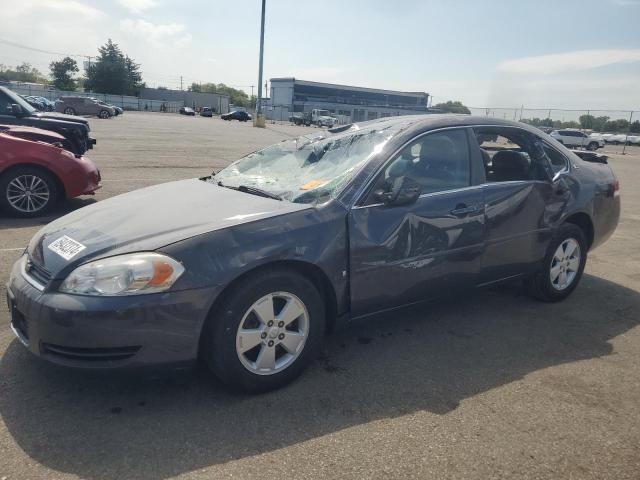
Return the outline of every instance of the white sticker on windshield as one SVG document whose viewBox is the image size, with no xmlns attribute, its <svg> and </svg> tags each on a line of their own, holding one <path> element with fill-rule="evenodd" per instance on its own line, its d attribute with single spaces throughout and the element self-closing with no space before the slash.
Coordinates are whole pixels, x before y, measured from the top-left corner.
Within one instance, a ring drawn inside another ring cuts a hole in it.
<svg viewBox="0 0 640 480">
<path fill-rule="evenodd" d="M 66 260 L 69 260 L 87 247 L 69 237 L 65 235 L 48 245 L 48 248 L 62 257 Z"/>
</svg>

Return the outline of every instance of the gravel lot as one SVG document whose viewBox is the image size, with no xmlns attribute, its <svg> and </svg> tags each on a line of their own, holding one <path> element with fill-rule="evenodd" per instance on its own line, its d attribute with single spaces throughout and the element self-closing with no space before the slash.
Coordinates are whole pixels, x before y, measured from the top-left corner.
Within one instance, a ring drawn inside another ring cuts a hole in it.
<svg viewBox="0 0 640 480">
<path fill-rule="evenodd" d="M 110 479 L 315 478 L 435 478 L 638 479 L 640 470 L 640 193 L 640 148 L 630 147 L 626 156 L 611 154 L 611 163 L 620 179 L 623 202 L 622 220 L 614 237 L 590 255 L 583 281 L 571 298 L 560 304 L 541 304 L 523 295 L 515 285 L 378 317 L 328 337 L 322 357 L 292 387 L 260 396 L 231 394 L 200 370 L 178 374 L 90 373 L 47 365 L 30 355 L 11 334 L 6 304 L 0 303 L 0 479 Z M 96 198 L 69 201 L 56 214 L 127 191 L 160 182 L 203 175 L 252 150 L 305 131 L 301 126 L 269 125 L 265 131 L 243 124 L 165 114 L 127 113 L 119 118 L 91 121 L 99 145 L 89 154 L 102 170 L 105 185 Z M 0 217 L 0 278 L 4 284 L 11 265 L 39 226 L 53 219 L 18 220 Z"/>
</svg>

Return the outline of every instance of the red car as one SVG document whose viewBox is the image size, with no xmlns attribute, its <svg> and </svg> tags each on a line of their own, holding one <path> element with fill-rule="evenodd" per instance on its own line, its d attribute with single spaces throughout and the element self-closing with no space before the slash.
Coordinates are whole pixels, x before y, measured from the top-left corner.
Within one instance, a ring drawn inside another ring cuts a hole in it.
<svg viewBox="0 0 640 480">
<path fill-rule="evenodd" d="M 58 200 L 91 194 L 100 188 L 100 172 L 92 161 L 81 156 L 77 156 L 69 150 L 65 137 L 54 132 L 30 127 L 0 125 L 0 206 L 10 215 L 20 217 L 33 217 L 43 214 L 52 208 Z"/>
</svg>

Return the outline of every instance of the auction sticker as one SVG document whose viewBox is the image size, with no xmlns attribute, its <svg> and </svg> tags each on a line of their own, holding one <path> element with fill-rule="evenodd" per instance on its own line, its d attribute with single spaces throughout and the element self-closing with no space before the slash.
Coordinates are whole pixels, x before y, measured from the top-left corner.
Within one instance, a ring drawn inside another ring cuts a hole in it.
<svg viewBox="0 0 640 480">
<path fill-rule="evenodd" d="M 87 247 L 80 243 L 65 235 L 48 245 L 48 248 L 62 257 L 66 260 L 69 260 Z"/>
</svg>

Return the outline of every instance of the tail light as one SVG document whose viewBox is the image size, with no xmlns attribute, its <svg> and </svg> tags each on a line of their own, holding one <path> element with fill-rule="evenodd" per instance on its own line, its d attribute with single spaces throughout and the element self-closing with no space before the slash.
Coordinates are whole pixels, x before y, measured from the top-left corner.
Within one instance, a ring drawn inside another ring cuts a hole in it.
<svg viewBox="0 0 640 480">
<path fill-rule="evenodd" d="M 614 196 L 618 196 L 620 193 L 620 184 L 618 179 L 614 177 L 613 190 L 613 194 Z"/>
</svg>

